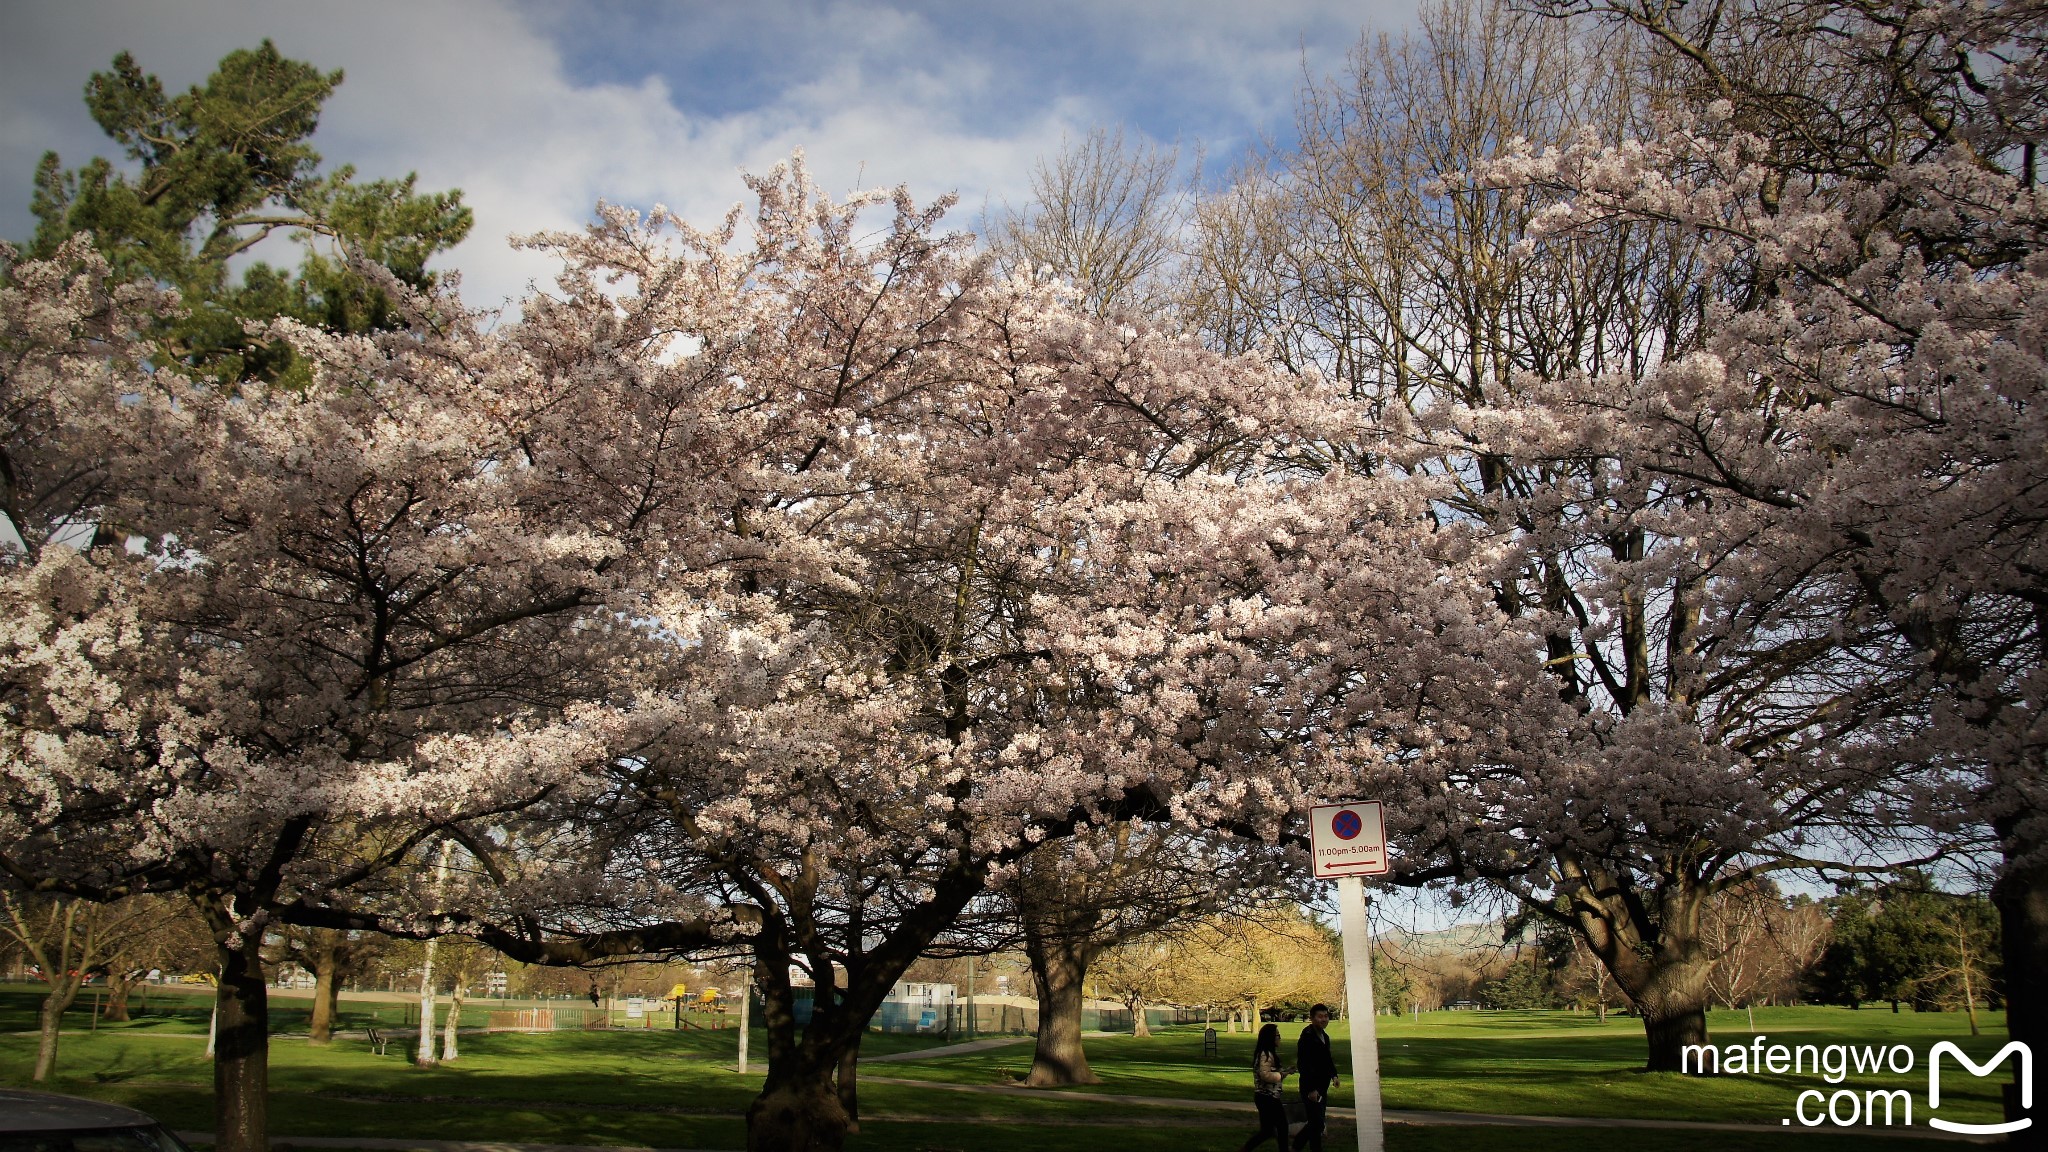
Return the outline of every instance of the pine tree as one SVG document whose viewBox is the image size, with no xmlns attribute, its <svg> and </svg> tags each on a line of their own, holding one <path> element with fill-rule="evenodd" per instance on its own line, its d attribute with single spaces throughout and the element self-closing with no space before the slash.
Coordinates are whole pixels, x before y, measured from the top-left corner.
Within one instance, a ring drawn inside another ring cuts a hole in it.
<svg viewBox="0 0 2048 1152">
<path fill-rule="evenodd" d="M 459 190 L 418 193 L 415 175 L 359 183 L 351 165 L 321 172 L 322 157 L 308 145 L 323 105 L 344 77 L 283 56 L 266 40 L 258 48 L 229 52 L 204 84 L 172 96 L 125 51 L 86 84 L 85 100 L 96 122 L 137 167 L 124 168 L 101 156 L 68 171 L 54 152 L 46 153 L 38 167 L 32 206 L 39 223 L 29 251 L 46 259 L 73 235 L 87 231 L 120 279 L 144 278 L 180 291 L 184 308 L 155 331 L 158 348 L 198 375 L 224 384 L 251 377 L 277 381 L 293 374 L 293 355 L 284 343 L 249 334 L 247 325 L 285 316 L 336 331 L 359 332 L 390 326 L 392 301 L 350 263 L 358 256 L 385 266 L 401 282 L 420 288 L 431 282 L 428 259 L 462 241 L 473 221 Z M 300 241 L 305 251 L 296 273 L 260 261 L 246 267 L 237 282 L 230 264 L 279 231 Z"/>
</svg>

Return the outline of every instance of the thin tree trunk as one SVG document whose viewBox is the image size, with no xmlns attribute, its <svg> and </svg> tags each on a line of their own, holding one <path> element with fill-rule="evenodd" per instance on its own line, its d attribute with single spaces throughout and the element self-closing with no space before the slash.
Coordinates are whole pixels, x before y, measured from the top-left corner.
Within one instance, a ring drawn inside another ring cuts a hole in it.
<svg viewBox="0 0 2048 1152">
<path fill-rule="evenodd" d="M 458 1032 L 463 1003 L 467 991 L 465 983 L 459 977 L 455 982 L 451 995 L 451 1000 L 443 1034 L 442 1061 L 455 1061 L 458 1057 Z"/>
<path fill-rule="evenodd" d="M 419 1066 L 430 1066 L 436 1063 L 434 1040 L 435 1002 L 434 968 L 438 937 L 430 937 L 425 943 L 420 992 L 421 1014 L 416 1060 Z M 446 884 L 454 840 L 444 839 L 439 846 L 434 895 L 436 906 L 440 903 Z"/>
<path fill-rule="evenodd" d="M 260 937 L 220 948 L 221 974 L 216 997 L 217 1030 L 214 1075 L 216 1122 L 216 1152 L 267 1152 L 267 1066 L 268 1044 L 267 987 L 260 952 Z"/>
<path fill-rule="evenodd" d="M 1975 1003 L 1975 991 L 1969 969 L 1966 962 L 1961 973 L 1966 1012 L 1972 1037 L 1980 1035 L 1980 1030 Z"/>
<path fill-rule="evenodd" d="M 1023 1083 L 1030 1088 L 1101 1083 L 1088 1064 L 1082 1037 L 1083 995 L 1086 971 L 1094 949 L 1063 938 L 1027 936 L 1027 947 L 1038 992 L 1039 1025 L 1032 1069 Z"/>
<path fill-rule="evenodd" d="M 750 971 L 743 979 L 739 994 L 739 1007 L 736 1070 L 744 1076 L 748 1071 L 749 1060 L 750 1020 L 750 1001 L 752 993 L 752 975 Z"/>
<path fill-rule="evenodd" d="M 415 1056 L 416 1064 L 423 1067 L 435 1064 L 434 1026 L 436 1013 L 434 979 L 434 962 L 438 939 L 430 938 L 425 943 L 423 968 L 420 986 L 420 1019 L 418 1040 Z"/>
<path fill-rule="evenodd" d="M 337 999 L 337 959 L 335 945 L 326 936 L 325 930 L 317 930 L 320 934 L 313 952 L 315 982 L 309 1026 L 309 1041 L 315 1045 L 326 1045 L 331 1042 Z"/>
<path fill-rule="evenodd" d="M 53 1073 L 58 1050 L 62 1016 L 75 1001 L 83 978 L 66 973 L 57 973 L 39 1011 L 39 1042 L 32 1080 L 38 1082 L 46 1081 Z"/>
</svg>

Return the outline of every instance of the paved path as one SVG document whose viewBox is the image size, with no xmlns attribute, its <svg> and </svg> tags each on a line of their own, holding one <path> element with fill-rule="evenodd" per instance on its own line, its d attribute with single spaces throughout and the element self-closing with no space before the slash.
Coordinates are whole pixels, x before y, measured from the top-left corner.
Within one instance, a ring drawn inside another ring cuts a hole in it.
<svg viewBox="0 0 2048 1152">
<path fill-rule="evenodd" d="M 498 1140 L 387 1140 L 373 1136 L 272 1136 L 269 1147 L 282 1152 L 288 1148 L 359 1148 L 381 1152 L 730 1152 L 714 1148 L 648 1148 L 642 1144 L 507 1144 Z M 179 1132 L 178 1139 L 190 1144 L 213 1144 L 212 1132 Z"/>
<path fill-rule="evenodd" d="M 867 1064 L 917 1061 L 975 1053 L 1028 1042 L 1033 1039 L 1028 1036 L 1012 1036 L 970 1041 L 926 1049 L 905 1051 L 870 1057 L 862 1057 L 860 1063 Z"/>
<path fill-rule="evenodd" d="M 964 1042 L 926 1049 L 914 1050 L 861 1058 L 860 1063 L 907 1062 L 969 1054 L 1034 1041 L 1032 1035 L 1008 1036 Z M 1097 1031 L 1082 1032 L 1083 1039 L 1097 1039 L 1126 1034 Z"/>
</svg>

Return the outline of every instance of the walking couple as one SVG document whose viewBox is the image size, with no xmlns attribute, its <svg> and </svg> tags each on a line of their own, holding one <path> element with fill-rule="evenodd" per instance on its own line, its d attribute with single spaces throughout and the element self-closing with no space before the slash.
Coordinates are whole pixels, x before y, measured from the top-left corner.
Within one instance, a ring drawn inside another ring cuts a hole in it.
<svg viewBox="0 0 2048 1152">
<path fill-rule="evenodd" d="M 1255 1096 L 1260 1128 L 1242 1147 L 1241 1152 L 1247 1152 L 1272 1137 L 1283 1152 L 1289 1147 L 1287 1112 L 1282 1101 L 1282 1086 L 1286 1077 L 1299 1072 L 1298 1086 L 1306 1122 L 1291 1147 L 1321 1152 L 1328 1092 L 1339 1084 L 1327 1027 L 1332 1013 L 1327 1005 L 1318 1003 L 1310 1009 L 1310 1022 L 1298 1039 L 1296 1066 L 1283 1068 L 1279 1059 L 1279 1031 L 1277 1025 L 1266 1023 L 1258 1034 L 1253 1061 Z"/>
</svg>

